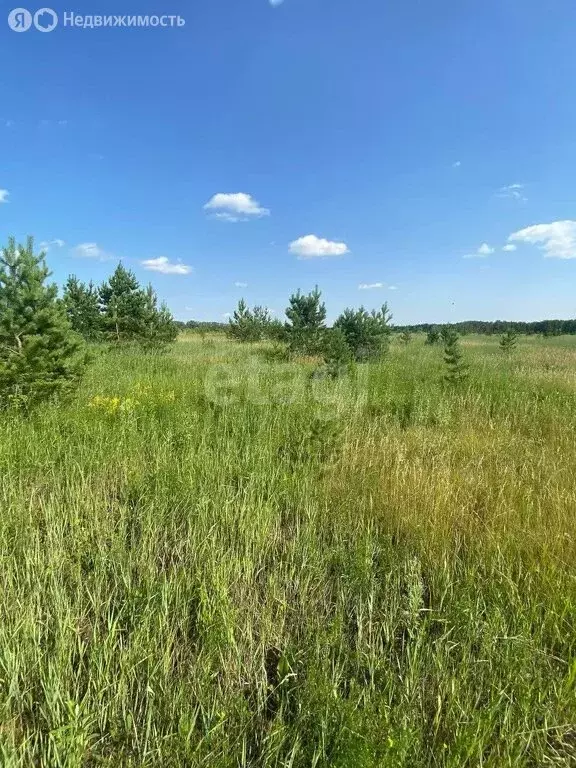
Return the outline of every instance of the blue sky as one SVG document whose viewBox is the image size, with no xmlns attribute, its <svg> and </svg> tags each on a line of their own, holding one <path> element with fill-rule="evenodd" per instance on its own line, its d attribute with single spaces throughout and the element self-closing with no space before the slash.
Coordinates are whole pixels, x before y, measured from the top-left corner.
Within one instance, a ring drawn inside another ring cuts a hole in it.
<svg viewBox="0 0 576 768">
<path fill-rule="evenodd" d="M 482 1 L 285 0 L 274 8 L 268 0 L 83 1 L 82 6 L 52 4 L 57 14 L 181 14 L 185 27 L 81 29 L 59 26 L 51 33 L 10 31 L 5 19 L 15 4 L 3 2 L 0 30 L 0 233 L 49 243 L 48 262 L 59 283 L 70 273 L 100 282 L 120 258 L 144 281 L 150 280 L 179 319 L 221 319 L 242 297 L 282 313 L 291 290 L 322 287 L 331 319 L 346 305 L 375 307 L 388 300 L 397 323 L 576 316 L 576 6 L 573 1 L 487 0 Z"/>
</svg>

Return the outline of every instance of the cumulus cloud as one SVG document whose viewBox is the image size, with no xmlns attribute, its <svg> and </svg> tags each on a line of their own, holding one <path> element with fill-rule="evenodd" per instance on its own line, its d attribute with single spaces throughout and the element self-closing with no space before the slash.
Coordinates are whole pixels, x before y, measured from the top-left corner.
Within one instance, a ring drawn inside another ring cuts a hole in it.
<svg viewBox="0 0 576 768">
<path fill-rule="evenodd" d="M 502 250 L 505 252 L 513 252 L 517 250 L 517 246 L 513 244 L 508 244 L 504 246 L 503 246 Z"/>
<path fill-rule="evenodd" d="M 389 290 L 393 291 L 398 290 L 398 287 L 394 285 L 390 285 L 392 286 L 389 286 Z"/>
<path fill-rule="evenodd" d="M 487 244 L 488 243 L 483 243 L 477 250 L 476 252 L 465 254 L 462 258 L 468 259 L 479 258 L 483 258 L 494 253 L 494 248 Z"/>
<path fill-rule="evenodd" d="M 512 234 L 508 237 L 509 242 L 520 242 L 537 245 L 544 252 L 546 257 L 550 258 L 569 259 L 576 258 L 576 220 L 564 220 L 543 224 L 539 224 L 527 227 Z"/>
<path fill-rule="evenodd" d="M 64 247 L 65 243 L 63 240 L 57 238 L 53 240 L 49 241 L 44 241 L 39 244 L 39 247 L 41 251 L 47 252 L 53 248 L 60 248 Z"/>
<path fill-rule="evenodd" d="M 517 183 L 512 184 L 501 187 L 497 194 L 498 197 L 505 198 L 513 199 L 521 201 L 526 201 L 527 199 L 523 193 L 524 185 Z"/>
<path fill-rule="evenodd" d="M 115 257 L 102 249 L 95 243 L 83 243 L 76 246 L 73 250 L 76 255 L 82 258 L 86 258 L 95 259 L 101 261 L 107 261 Z"/>
<path fill-rule="evenodd" d="M 238 288 L 246 288 L 248 287 L 248 283 L 246 282 L 237 281 L 233 284 Z"/>
<path fill-rule="evenodd" d="M 8 201 L 9 194 L 8 190 L 4 189 L 0 189 L 0 203 L 7 203 Z"/>
<path fill-rule="evenodd" d="M 172 262 L 166 257 L 157 257 L 159 258 L 144 260 L 140 262 L 142 267 L 147 270 L 158 272 L 162 274 L 183 275 L 189 275 L 192 271 L 193 268 L 180 262 Z"/>
<path fill-rule="evenodd" d="M 483 243 L 478 250 L 478 254 L 485 256 L 492 254 L 494 252 L 494 248 L 490 246 L 486 243 Z"/>
<path fill-rule="evenodd" d="M 384 284 L 381 282 L 377 282 L 373 283 L 362 283 L 358 285 L 358 289 L 361 290 L 365 290 L 380 289 L 384 288 Z"/>
<path fill-rule="evenodd" d="M 270 211 L 262 206 L 247 193 L 240 192 L 238 193 L 216 193 L 204 206 L 204 210 L 212 212 L 215 218 L 231 222 L 245 221 L 251 218 L 258 218 L 270 215 Z"/>
<path fill-rule="evenodd" d="M 308 235 L 299 238 L 290 244 L 289 249 L 292 254 L 296 255 L 298 259 L 323 258 L 341 256 L 349 252 L 348 246 L 342 242 L 331 241 L 324 238 L 320 238 L 315 235 Z"/>
</svg>

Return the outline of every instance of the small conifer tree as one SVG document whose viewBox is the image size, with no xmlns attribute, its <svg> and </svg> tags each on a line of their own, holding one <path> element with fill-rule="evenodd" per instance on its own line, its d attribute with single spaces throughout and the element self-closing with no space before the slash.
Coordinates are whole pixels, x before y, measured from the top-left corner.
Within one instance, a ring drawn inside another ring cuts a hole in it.
<svg viewBox="0 0 576 768">
<path fill-rule="evenodd" d="M 178 332 L 177 326 L 170 312 L 164 303 L 158 310 L 156 294 L 150 284 L 144 291 L 140 286 L 134 274 L 119 264 L 112 276 L 99 289 L 100 312 L 104 338 L 116 345 L 137 344 L 146 350 L 161 349 L 175 340 Z"/>
<path fill-rule="evenodd" d="M 243 297 L 239 302 L 237 307 L 229 321 L 228 331 L 230 336 L 236 340 L 242 342 L 252 342 L 260 340 L 262 334 L 259 320 L 255 315 L 248 307 Z M 255 308 L 259 313 L 260 318 L 261 308 Z"/>
<path fill-rule="evenodd" d="M 353 358 L 352 352 L 347 342 L 344 332 L 339 328 L 333 328 L 325 331 L 323 354 L 324 361 L 327 373 L 331 378 L 335 379 L 342 375 L 349 366 Z"/>
<path fill-rule="evenodd" d="M 151 284 L 149 284 L 145 292 L 145 303 L 142 321 L 142 327 L 138 340 L 142 347 L 148 350 L 164 351 L 168 345 L 175 341 L 178 334 L 178 327 L 166 304 L 162 303 L 159 309 L 157 296 Z"/>
<path fill-rule="evenodd" d="M 451 340 L 455 333 L 458 338 L 458 334 L 455 328 L 450 325 L 444 325 L 440 330 L 439 335 L 440 339 L 445 346 L 449 340 Z"/>
<path fill-rule="evenodd" d="M 82 339 L 73 331 L 64 305 L 57 297 L 57 285 L 45 283 L 50 274 L 42 253 L 35 255 L 33 239 L 29 237 L 25 246 L 17 246 L 13 237 L 5 248 L 0 251 L 0 407 L 12 404 L 27 408 L 59 395 L 66 395 L 77 385 L 84 371 L 87 361 Z"/>
<path fill-rule="evenodd" d="M 347 308 L 336 320 L 333 327 L 342 331 L 356 361 L 360 362 L 377 357 L 386 351 L 391 331 L 390 323 L 392 316 L 386 303 L 380 310 L 369 313 L 362 306 L 357 310 Z"/>
<path fill-rule="evenodd" d="M 102 324 L 105 337 L 108 341 L 118 344 L 134 342 L 142 335 L 146 305 L 146 298 L 139 285 L 135 275 L 120 263 L 110 278 L 102 284 L 99 290 L 99 296 L 102 315 Z"/>
<path fill-rule="evenodd" d="M 400 341 L 402 344 L 406 346 L 411 343 L 412 339 L 412 337 L 411 333 L 407 330 L 406 330 L 401 333 L 400 337 Z"/>
<path fill-rule="evenodd" d="M 291 352 L 298 354 L 312 355 L 319 354 L 322 348 L 325 329 L 326 311 L 325 303 L 321 301 L 321 293 L 316 285 L 315 290 L 307 294 L 303 294 L 299 291 L 290 297 L 286 315 L 288 319 L 285 326 Z"/>
<path fill-rule="evenodd" d="M 468 375 L 468 367 L 464 360 L 459 341 L 459 337 L 456 331 L 452 328 L 446 327 L 443 337 L 444 343 L 444 360 L 447 370 L 444 379 L 449 385 L 457 385 L 465 381 Z"/>
<path fill-rule="evenodd" d="M 500 342 L 500 347 L 501 351 L 507 354 L 511 354 L 515 350 L 517 342 L 517 334 L 510 328 L 508 328 L 505 334 L 501 337 Z"/>
<path fill-rule="evenodd" d="M 426 345 L 434 345 L 440 342 L 441 337 L 440 330 L 435 326 L 434 326 L 428 330 L 426 340 Z"/>
<path fill-rule="evenodd" d="M 73 329 L 89 341 L 96 341 L 101 337 L 102 327 L 98 291 L 91 281 L 87 286 L 74 275 L 70 275 L 65 285 L 63 299 L 67 314 Z"/>
</svg>

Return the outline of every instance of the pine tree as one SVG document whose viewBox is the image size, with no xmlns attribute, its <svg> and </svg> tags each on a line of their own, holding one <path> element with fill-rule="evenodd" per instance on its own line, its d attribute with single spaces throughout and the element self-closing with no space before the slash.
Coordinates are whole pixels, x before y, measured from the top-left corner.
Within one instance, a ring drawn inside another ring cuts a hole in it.
<svg viewBox="0 0 576 768">
<path fill-rule="evenodd" d="M 428 330 L 426 340 L 426 345 L 433 345 L 439 343 L 441 337 L 440 330 L 435 326 L 434 326 Z"/>
<path fill-rule="evenodd" d="M 412 337 L 411 333 L 407 330 L 406 330 L 401 333 L 400 338 L 400 342 L 404 345 L 408 346 L 407 345 L 411 343 L 412 339 Z"/>
<path fill-rule="evenodd" d="M 286 315 L 288 319 L 285 326 L 291 352 L 298 354 L 313 355 L 321 353 L 323 336 L 325 330 L 326 310 L 325 304 L 321 300 L 321 293 L 316 285 L 315 290 L 308 294 L 303 294 L 299 291 L 290 297 Z"/>
<path fill-rule="evenodd" d="M 145 293 L 141 289 L 135 276 L 120 263 L 111 277 L 99 288 L 99 297 L 102 314 L 102 324 L 105 337 L 108 341 L 118 344 L 139 341 L 144 335 L 145 317 L 147 310 L 147 301 Z"/>
<path fill-rule="evenodd" d="M 142 329 L 139 336 L 138 341 L 145 349 L 151 350 L 162 351 L 178 337 L 178 327 L 166 304 L 162 303 L 159 309 L 157 296 L 151 284 L 149 284 L 145 292 L 145 305 L 142 322 Z"/>
<path fill-rule="evenodd" d="M 447 370 L 444 379 L 449 385 L 457 385 L 464 381 L 468 375 L 468 367 L 464 360 L 459 342 L 459 337 L 456 331 L 452 328 L 446 327 L 443 337 L 444 343 L 444 360 Z"/>
<path fill-rule="evenodd" d="M 45 283 L 50 274 L 42 254 L 35 256 L 33 238 L 28 238 L 26 246 L 18 246 L 12 237 L 0 254 L 0 407 L 11 403 L 27 408 L 55 396 L 68 394 L 78 383 L 84 371 L 87 361 L 82 339 L 73 331 L 64 306 L 57 298 L 57 285 Z"/>
<path fill-rule="evenodd" d="M 445 346 L 449 340 L 451 340 L 454 334 L 458 337 L 457 331 L 455 327 L 454 328 L 450 325 L 444 325 L 440 330 L 439 335 L 440 339 Z"/>
<path fill-rule="evenodd" d="M 178 328 L 171 314 L 164 303 L 159 310 L 157 296 L 150 284 L 144 291 L 140 286 L 134 274 L 120 263 L 111 277 L 99 289 L 101 321 L 105 338 L 113 344 L 137 344 L 146 350 L 160 350 L 177 338 Z"/>
<path fill-rule="evenodd" d="M 288 341 L 285 325 L 280 319 L 274 318 L 270 322 L 266 327 L 265 332 L 266 337 L 273 341 L 280 343 Z"/>
<path fill-rule="evenodd" d="M 87 286 L 74 275 L 70 275 L 64 288 L 63 300 L 67 314 L 73 329 L 89 341 L 96 341 L 101 337 L 102 327 L 98 291 L 91 281 Z"/>
<path fill-rule="evenodd" d="M 262 333 L 261 325 L 254 312 L 249 309 L 244 299 L 240 299 L 238 306 L 229 322 L 228 332 L 231 337 L 240 342 L 252 342 L 260 340 Z M 262 308 L 255 309 L 260 313 Z"/>
<path fill-rule="evenodd" d="M 386 351 L 389 342 L 391 330 L 390 322 L 393 317 L 385 303 L 380 310 L 369 313 L 362 307 L 357 310 L 347 308 L 338 318 L 334 324 L 334 328 L 342 331 L 355 360 L 359 362 L 377 357 Z"/>
<path fill-rule="evenodd" d="M 510 327 L 500 339 L 500 348 L 504 353 L 509 354 L 515 350 L 517 342 L 517 335 Z"/>
<path fill-rule="evenodd" d="M 326 371 L 331 378 L 335 379 L 342 375 L 347 369 L 353 358 L 352 352 L 347 342 L 344 332 L 338 328 L 333 328 L 326 331 L 324 339 L 323 357 L 326 367 Z"/>
</svg>

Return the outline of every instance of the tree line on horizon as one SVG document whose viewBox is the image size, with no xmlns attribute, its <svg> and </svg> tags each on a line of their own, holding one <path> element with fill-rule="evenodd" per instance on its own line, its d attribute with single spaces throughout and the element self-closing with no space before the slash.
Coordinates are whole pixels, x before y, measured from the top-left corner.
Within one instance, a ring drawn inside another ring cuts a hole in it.
<svg viewBox="0 0 576 768">
<path fill-rule="evenodd" d="M 576 319 L 563 320 L 559 319 L 537 321 L 488 321 L 472 320 L 446 324 L 455 329 L 461 335 L 475 334 L 486 335 L 501 335 L 510 330 L 519 335 L 535 335 L 539 334 L 545 336 L 576 335 Z M 419 333 L 427 333 L 435 328 L 442 328 L 442 324 L 423 323 L 419 324 L 396 326 L 395 330 L 400 332 Z"/>
<path fill-rule="evenodd" d="M 547 337 L 563 335 L 576 335 L 576 319 L 570 320 L 553 319 L 538 321 L 484 321 L 474 320 L 446 324 L 452 327 L 462 336 L 473 334 L 486 335 L 501 335 L 512 329 L 517 335 L 541 335 Z M 202 321 L 193 319 L 186 321 L 175 320 L 175 324 L 180 331 L 189 330 L 203 332 L 227 332 L 229 325 L 229 321 Z M 445 324 L 424 323 L 412 325 L 392 325 L 392 332 L 400 334 L 405 332 L 427 334 L 430 330 L 443 328 Z"/>
<path fill-rule="evenodd" d="M 510 330 L 519 335 L 541 335 L 545 337 L 564 335 L 576 335 L 576 319 L 553 319 L 537 321 L 488 321 L 474 320 L 443 324 L 439 323 L 426 323 L 407 325 L 395 325 L 391 327 L 391 331 L 396 334 L 408 333 L 413 334 L 427 334 L 435 329 L 439 330 L 447 325 L 455 329 L 460 336 L 472 334 L 500 336 Z M 189 330 L 203 332 L 228 332 L 230 321 L 201 321 L 192 319 L 188 321 L 174 321 L 180 331 Z"/>
</svg>

